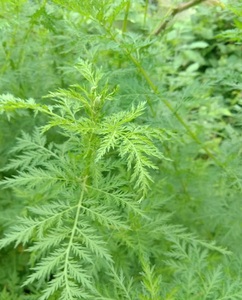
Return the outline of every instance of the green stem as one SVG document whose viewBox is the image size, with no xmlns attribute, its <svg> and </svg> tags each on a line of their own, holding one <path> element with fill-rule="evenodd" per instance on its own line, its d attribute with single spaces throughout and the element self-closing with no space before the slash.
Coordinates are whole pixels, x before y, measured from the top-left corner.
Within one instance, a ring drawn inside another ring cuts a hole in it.
<svg viewBox="0 0 242 300">
<path fill-rule="evenodd" d="M 183 126 L 194 141 L 201 146 L 208 156 L 213 159 L 216 163 L 218 165 L 223 168 L 224 168 L 223 164 L 219 161 L 216 158 L 203 144 L 196 135 L 190 128 L 183 118 L 181 117 L 173 107 L 170 102 L 165 99 L 161 99 L 162 101 L 166 106 L 172 113 Z M 127 51 L 126 52 L 126 53 L 129 57 L 131 61 L 132 61 L 143 76 L 147 82 L 151 89 L 156 95 L 160 96 L 160 94 L 158 88 L 153 82 L 150 78 L 150 77 L 138 61 Z"/>
<path fill-rule="evenodd" d="M 128 0 L 126 6 L 126 7 L 123 23 L 122 30 L 122 34 L 123 34 L 127 31 L 128 19 L 129 12 L 130 8 L 130 0 Z"/>
<path fill-rule="evenodd" d="M 148 10 L 149 0 L 146 0 L 145 3 L 145 8 L 144 19 L 143 24 L 145 27 L 147 18 Z"/>
<path fill-rule="evenodd" d="M 81 194 L 79 199 L 74 222 L 70 239 L 69 240 L 68 246 L 66 250 L 65 260 L 64 269 L 64 274 L 65 282 L 67 290 L 69 289 L 68 268 L 69 261 L 71 249 L 71 247 L 73 244 L 76 232 L 78 226 L 78 222 L 80 215 L 81 210 L 82 208 L 82 204 L 84 197 L 86 187 L 85 183 L 87 178 L 85 178 L 83 183 L 82 185 L 82 189 Z"/>
</svg>

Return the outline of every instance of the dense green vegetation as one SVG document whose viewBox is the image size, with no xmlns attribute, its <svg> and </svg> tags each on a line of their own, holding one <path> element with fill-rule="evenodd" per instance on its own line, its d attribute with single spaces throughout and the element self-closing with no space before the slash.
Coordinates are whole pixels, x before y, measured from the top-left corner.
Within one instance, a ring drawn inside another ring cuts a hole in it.
<svg viewBox="0 0 242 300">
<path fill-rule="evenodd" d="M 242 5 L 241 1 L 190 1 L 186 3 L 175 1 L 168 5 L 164 1 L 132 0 L 1 0 L 0 5 L 0 154 L 0 236 L 0 300 L 72 300 L 76 299 L 125 300 L 235 300 L 242 299 L 241 255 L 242 239 L 242 178 L 241 173 L 242 119 Z"/>
</svg>

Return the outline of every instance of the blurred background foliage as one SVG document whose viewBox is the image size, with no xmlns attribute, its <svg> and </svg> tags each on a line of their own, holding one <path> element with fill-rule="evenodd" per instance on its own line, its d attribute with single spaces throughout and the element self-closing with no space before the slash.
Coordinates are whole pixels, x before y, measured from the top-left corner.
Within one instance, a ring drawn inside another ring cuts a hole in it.
<svg viewBox="0 0 242 300">
<path fill-rule="evenodd" d="M 80 60 L 88 60 L 97 66 L 101 66 L 112 86 L 117 88 L 116 102 L 105 109 L 112 111 L 116 111 L 142 101 L 147 101 L 147 111 L 141 122 L 170 129 L 176 134 L 176 139 L 168 142 L 164 146 L 163 152 L 171 161 L 163 161 L 159 168 L 159 172 L 153 172 L 154 180 L 149 201 L 160 201 L 164 211 L 172 213 L 172 223 L 184 225 L 203 239 L 214 240 L 219 244 L 229 248 L 234 254 L 230 260 L 224 259 L 223 264 L 228 267 L 232 277 L 240 273 L 242 224 L 241 218 L 242 210 L 241 194 L 242 182 L 241 174 L 242 116 L 242 48 L 241 44 L 242 16 L 242 7 L 239 1 L 230 2 L 207 1 L 191 8 L 171 19 L 165 29 L 158 35 L 153 34 L 160 22 L 165 21 L 172 9 L 182 1 L 150 1 L 146 0 L 126 1 L 94 1 L 55 0 L 51 1 L 23 0 L 1 0 L 0 5 L 0 94 L 9 93 L 24 99 L 33 98 L 44 103 L 43 95 L 58 88 L 66 88 L 72 84 L 79 83 L 83 80 L 75 68 Z M 20 248 L 13 250 L 5 250 L 1 252 L 0 299 L 31 299 L 31 291 L 19 288 L 23 277 L 27 275 L 25 259 L 26 255 Z M 13 145 L 22 130 L 31 132 L 35 126 L 46 122 L 42 117 L 34 117 L 31 112 L 20 111 L 8 116 L 0 115 L 0 168 L 6 165 Z M 9 190 L 3 190 L 0 195 L 0 228 L 2 232 L 24 209 L 24 203 L 15 198 Z M 173 112 L 165 104 L 167 100 L 173 106 Z M 51 132 L 48 139 L 55 139 L 55 132 Z M 157 88 L 158 94 L 152 90 L 152 84 Z M 1 172 L 0 178 L 10 174 Z M 179 299 L 187 299 L 183 294 Z M 209 150 L 210 156 L 204 147 Z"/>
</svg>

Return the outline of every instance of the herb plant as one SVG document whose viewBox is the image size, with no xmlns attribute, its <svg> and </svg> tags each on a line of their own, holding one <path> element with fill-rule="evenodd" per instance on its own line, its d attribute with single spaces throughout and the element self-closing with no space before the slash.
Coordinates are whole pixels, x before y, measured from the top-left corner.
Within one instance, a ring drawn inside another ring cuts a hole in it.
<svg viewBox="0 0 242 300">
<path fill-rule="evenodd" d="M 1 70 L 2 78 L 0 102 L 1 124 L 1 166 L 0 227 L 3 234 L 0 242 L 2 267 L 0 274 L 0 299 L 12 299 L 69 300 L 73 299 L 206 300 L 233 300 L 242 299 L 240 267 L 241 261 L 241 223 L 240 219 L 241 173 L 241 84 L 239 39 L 236 34 L 240 29 L 241 6 L 237 4 L 228 5 L 221 3 L 207 7 L 205 1 L 176 2 L 160 19 L 161 2 L 119 0 L 85 1 L 68 0 L 36 1 L 20 1 L 1 2 L 3 32 L 0 59 L 5 62 Z M 207 16 L 212 11 L 219 20 L 217 24 Z M 179 13 L 188 11 L 190 15 L 186 19 Z M 16 20 L 8 19 L 15 12 Z"/>
</svg>

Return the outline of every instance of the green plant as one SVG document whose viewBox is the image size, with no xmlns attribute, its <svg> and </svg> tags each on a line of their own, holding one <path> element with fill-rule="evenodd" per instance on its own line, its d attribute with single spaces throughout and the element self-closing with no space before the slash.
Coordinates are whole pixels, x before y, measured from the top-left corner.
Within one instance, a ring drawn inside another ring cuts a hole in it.
<svg viewBox="0 0 242 300">
<path fill-rule="evenodd" d="M 94 274 L 101 272 L 105 273 L 112 267 L 113 261 L 110 251 L 113 247 L 104 246 L 118 242 L 115 232 L 127 234 L 135 218 L 142 213 L 137 204 L 147 194 L 150 178 L 148 168 L 157 168 L 149 157 L 161 159 L 163 154 L 152 144 L 152 139 L 163 140 L 167 134 L 158 129 L 152 129 L 146 126 L 132 124 L 132 121 L 142 114 L 145 105 L 141 104 L 136 108 L 132 107 L 130 111 L 116 113 L 109 116 L 103 116 L 103 107 L 111 97 L 106 84 L 101 90 L 99 83 L 102 76 L 98 71 L 92 71 L 90 65 L 83 63 L 77 67 L 89 83 L 89 89 L 76 85 L 68 90 L 60 90 L 49 95 L 56 100 L 54 105 L 45 105 L 37 104 L 33 100 L 25 101 L 8 96 L 2 97 L 1 109 L 7 112 L 17 109 L 32 109 L 36 113 L 41 112 L 47 114 L 50 118 L 48 124 L 42 128 L 42 133 L 55 126 L 59 126 L 66 141 L 59 145 L 52 143 L 48 144 L 45 138 L 37 129 L 32 136 L 24 134 L 12 151 L 19 154 L 13 159 L 4 170 L 18 169 L 19 173 L 1 183 L 7 188 L 24 189 L 32 204 L 41 200 L 41 205 L 29 208 L 33 216 L 23 216 L 20 222 L 6 238 L 2 239 L 2 247 L 14 241 L 16 246 L 32 242 L 29 251 L 33 252 L 32 263 L 41 260 L 34 268 L 34 273 L 25 281 L 26 286 L 36 280 L 40 282 L 50 281 L 41 299 L 47 299 L 58 290 L 62 291 L 60 295 L 60 299 L 85 298 L 89 294 L 95 294 Z M 77 283 L 81 284 L 82 290 L 78 287 Z M 109 240 L 110 234 L 114 242 Z"/>
<path fill-rule="evenodd" d="M 146 1 L 93 1 L 56 0 L 52 1 L 6 1 L 1 3 L 3 36 L 0 60 L 5 62 L 1 71 L 5 84 L 0 86 L 1 140 L 1 218 L 0 229 L 5 232 L 0 242 L 2 267 L 0 274 L 0 299 L 63 299 L 124 299 L 157 300 L 161 299 L 190 300 L 233 300 L 242 298 L 240 267 L 241 261 L 241 225 L 240 216 L 241 178 L 240 174 L 241 160 L 241 108 L 240 63 L 235 64 L 241 57 L 241 52 L 231 41 L 236 33 L 229 32 L 234 16 L 228 9 L 198 7 L 186 21 L 173 21 L 168 14 L 161 23 L 161 32 L 151 35 L 157 25 L 158 7 Z M 173 9 L 172 18 L 183 7 L 189 7 L 204 1 L 192 1 L 189 5 L 177 2 L 178 7 Z M 208 17 L 211 9 L 217 15 L 218 23 Z M 235 4 L 231 10 L 240 16 L 240 6 Z M 15 12 L 17 17 L 15 22 L 8 17 Z"/>
</svg>

